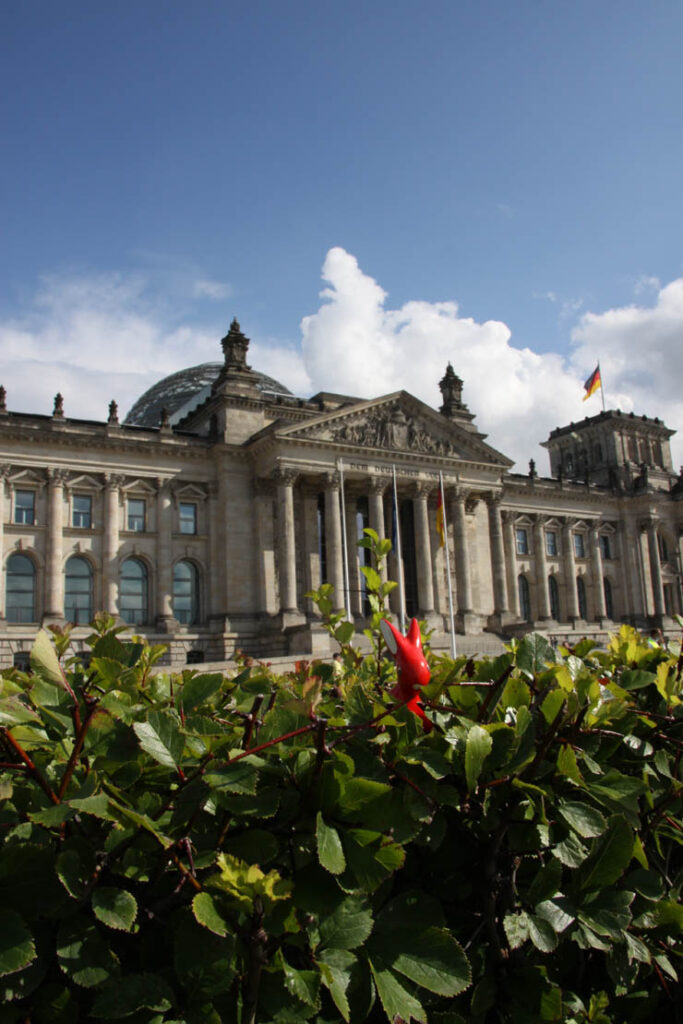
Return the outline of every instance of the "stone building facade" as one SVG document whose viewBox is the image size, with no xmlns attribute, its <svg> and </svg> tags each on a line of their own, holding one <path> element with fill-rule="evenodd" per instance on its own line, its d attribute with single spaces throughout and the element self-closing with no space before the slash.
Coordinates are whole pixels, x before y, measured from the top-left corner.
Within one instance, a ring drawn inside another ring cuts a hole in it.
<svg viewBox="0 0 683 1024">
<path fill-rule="evenodd" d="M 368 400 L 324 392 L 304 401 L 247 364 L 249 342 L 235 320 L 223 341 L 223 362 L 195 367 L 164 379 L 142 396 L 122 423 L 112 401 L 106 423 L 68 418 L 60 395 L 51 416 L 10 412 L 0 389 L 0 666 L 23 662 L 40 624 L 75 622 L 74 646 L 83 645 L 93 613 L 101 609 L 121 618 L 135 632 L 167 645 L 172 664 L 230 659 L 237 648 L 260 657 L 299 653 L 327 653 L 327 638 L 307 592 L 330 581 L 338 604 L 361 624 L 367 612 L 357 539 L 367 525 L 386 537 L 392 528 L 394 470 L 402 539 L 407 612 L 425 618 L 435 631 L 432 642 L 446 646 L 449 627 L 447 561 L 435 527 L 439 474 L 444 478 L 449 559 L 458 633 L 511 635 L 536 627 L 556 635 L 603 634 L 615 621 L 666 628 L 681 610 L 681 536 L 683 532 L 683 479 L 673 472 L 669 443 L 672 432 L 659 420 L 611 410 L 553 431 L 547 441 L 551 477 L 512 473 L 512 461 L 487 444 L 462 398 L 462 382 L 449 365 L 440 384 L 443 401 L 438 412 L 404 391 Z"/>
</svg>

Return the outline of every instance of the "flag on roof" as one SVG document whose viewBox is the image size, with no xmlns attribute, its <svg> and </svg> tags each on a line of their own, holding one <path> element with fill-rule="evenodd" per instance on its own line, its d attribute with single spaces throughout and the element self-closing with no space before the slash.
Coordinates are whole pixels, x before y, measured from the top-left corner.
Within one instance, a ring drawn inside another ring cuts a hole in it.
<svg viewBox="0 0 683 1024">
<path fill-rule="evenodd" d="M 599 363 L 593 372 L 585 382 L 584 387 L 586 393 L 583 397 L 584 401 L 596 392 L 598 388 L 602 388 L 602 384 Z"/>
</svg>

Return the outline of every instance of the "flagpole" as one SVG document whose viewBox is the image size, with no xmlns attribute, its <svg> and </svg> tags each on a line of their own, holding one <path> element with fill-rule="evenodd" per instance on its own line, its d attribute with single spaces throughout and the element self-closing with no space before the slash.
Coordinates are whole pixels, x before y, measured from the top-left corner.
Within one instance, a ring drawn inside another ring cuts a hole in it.
<svg viewBox="0 0 683 1024">
<path fill-rule="evenodd" d="M 599 359 L 598 362 L 598 369 L 600 376 L 600 383 L 603 414 L 606 410 L 605 399 L 604 385 L 603 381 L 601 368 Z"/>
<path fill-rule="evenodd" d="M 340 476 L 340 495 L 341 509 L 342 531 L 342 547 L 344 567 L 344 579 L 345 605 L 347 620 L 351 620 L 350 602 L 349 568 L 345 502 L 343 462 L 341 458 L 338 461 L 338 468 Z"/>
<path fill-rule="evenodd" d="M 455 624 L 452 585 L 451 576 L 446 511 L 446 507 L 444 490 L 443 475 L 440 470 L 439 475 L 443 530 L 448 588 L 449 612 L 450 620 L 451 642 L 451 652 L 454 659 L 456 658 L 456 649 Z"/>
<path fill-rule="evenodd" d="M 400 607 L 399 614 L 399 622 L 401 634 L 405 632 L 405 599 L 402 555 L 401 540 L 400 521 L 397 496 L 397 490 L 395 464 L 392 466 L 394 515 L 396 530 L 396 554 L 398 566 L 399 600 Z"/>
</svg>

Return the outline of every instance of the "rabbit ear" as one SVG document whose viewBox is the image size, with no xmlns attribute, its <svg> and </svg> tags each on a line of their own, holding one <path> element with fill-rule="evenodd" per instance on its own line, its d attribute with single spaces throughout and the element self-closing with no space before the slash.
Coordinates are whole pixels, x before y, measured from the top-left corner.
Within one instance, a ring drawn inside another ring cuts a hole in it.
<svg viewBox="0 0 683 1024">
<path fill-rule="evenodd" d="M 412 644 L 418 647 L 421 647 L 421 639 L 419 626 L 417 618 L 413 618 L 411 622 L 407 636 L 407 640 Z"/>
<path fill-rule="evenodd" d="M 399 641 L 403 639 L 392 624 L 383 618 L 380 623 L 380 628 L 387 647 L 392 655 L 396 655 L 399 645 Z"/>
</svg>

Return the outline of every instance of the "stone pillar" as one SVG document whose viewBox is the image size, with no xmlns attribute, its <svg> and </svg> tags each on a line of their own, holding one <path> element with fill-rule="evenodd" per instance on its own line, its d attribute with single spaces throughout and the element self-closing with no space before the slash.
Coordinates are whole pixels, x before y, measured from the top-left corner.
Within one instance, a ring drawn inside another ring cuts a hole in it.
<svg viewBox="0 0 683 1024">
<path fill-rule="evenodd" d="M 538 605 L 538 615 L 541 622 L 550 620 L 551 614 L 549 595 L 545 532 L 544 528 L 546 517 L 536 515 L 533 528 L 534 542 L 534 552 L 536 564 L 537 597 Z"/>
<path fill-rule="evenodd" d="M 504 552 L 506 557 L 508 605 L 511 614 L 515 619 L 519 619 L 520 613 L 517 580 L 516 543 L 514 522 L 517 514 L 510 510 L 504 510 L 502 514 L 504 537 Z"/>
<path fill-rule="evenodd" d="M 256 549 L 258 610 L 263 615 L 275 615 L 277 610 L 276 575 L 273 527 L 273 486 L 272 481 L 257 477 L 254 483 Z"/>
<path fill-rule="evenodd" d="M 425 484 L 418 484 L 413 499 L 413 504 L 415 520 L 418 601 L 421 617 L 434 616 L 434 598 L 433 575 L 428 508 L 428 497 L 431 487 Z"/>
<path fill-rule="evenodd" d="M 333 600 L 333 606 L 337 611 L 345 606 L 342 537 L 342 531 L 340 507 L 340 481 L 339 472 L 331 471 L 325 475 L 325 524 L 327 559 L 329 582 L 334 587 Z"/>
<path fill-rule="evenodd" d="M 576 579 L 576 569 L 573 532 L 574 519 L 565 518 L 562 529 L 562 539 L 566 585 L 566 600 L 567 618 L 572 625 L 576 624 L 580 617 Z"/>
<path fill-rule="evenodd" d="M 455 489 L 450 503 L 454 534 L 454 547 L 456 583 L 458 630 L 464 633 L 470 631 L 477 624 L 472 605 L 472 590 L 469 560 L 467 535 L 466 504 L 467 492 L 460 489 Z"/>
<path fill-rule="evenodd" d="M 294 469 L 282 468 L 275 473 L 276 485 L 276 495 L 279 554 L 280 611 L 285 615 L 298 614 L 296 576 L 296 553 L 293 487 L 298 475 Z"/>
<path fill-rule="evenodd" d="M 49 467 L 47 471 L 48 483 L 48 506 L 45 617 L 64 619 L 64 591 L 63 556 L 63 521 L 64 483 L 66 476 L 65 471 Z"/>
<path fill-rule="evenodd" d="M 346 547 L 348 560 L 349 590 L 350 616 L 360 618 L 363 614 L 362 590 L 360 576 L 360 565 L 357 526 L 357 494 L 347 488 L 345 493 L 346 503 L 345 511 L 346 531 Z"/>
<path fill-rule="evenodd" d="M 663 585 L 657 533 L 657 519 L 649 518 L 644 525 L 647 535 L 648 549 L 655 616 L 660 619 L 666 615 Z"/>
<path fill-rule="evenodd" d="M 598 522 L 590 524 L 589 535 L 591 566 L 593 580 L 596 618 L 601 622 L 607 618 L 604 591 L 602 556 L 599 543 Z"/>
<path fill-rule="evenodd" d="M 508 610 L 505 557 L 500 505 L 501 501 L 499 494 L 488 494 L 487 499 L 488 516 L 494 607 L 493 625 L 500 627 L 508 616 Z"/>
<path fill-rule="evenodd" d="M 384 502 L 384 493 L 387 487 L 387 483 L 386 479 L 375 477 L 370 478 L 369 493 L 369 519 L 370 527 L 377 533 L 380 540 L 385 539 Z M 387 563 L 386 558 L 380 570 L 380 576 L 383 583 L 387 580 L 388 576 L 387 571 Z"/>
<path fill-rule="evenodd" d="M 120 516 L 120 488 L 123 482 L 123 477 L 106 473 L 105 478 L 104 503 L 104 527 L 102 568 L 103 572 L 103 590 L 102 594 L 104 611 L 113 616 L 118 615 L 119 574 L 119 562 L 118 558 L 119 548 Z"/>
<path fill-rule="evenodd" d="M 225 609 L 223 598 L 225 591 L 221 584 L 225 569 L 225 562 L 221 568 L 220 552 L 222 551 L 221 534 L 221 518 L 219 510 L 219 486 L 217 480 L 210 480 L 207 485 L 207 530 L 209 549 L 213 565 L 209 568 L 208 591 L 208 600 L 209 604 L 207 618 L 214 621 L 213 625 L 216 626 L 216 618 L 224 615 Z"/>
<path fill-rule="evenodd" d="M 172 524 L 173 506 L 170 482 L 160 477 L 157 482 L 157 509 L 156 568 L 157 596 L 156 605 L 157 609 L 156 628 L 162 632 L 171 632 L 177 624 L 173 616 L 172 597 L 173 568 L 172 561 Z"/>
<path fill-rule="evenodd" d="M 5 586 L 6 574 L 4 566 L 4 532 L 6 501 L 7 480 L 10 467 L 3 464 L 0 468 L 0 620 L 5 619 Z M 7 491 L 7 497 L 11 496 Z M 11 515 L 7 518 L 11 519 Z"/>
</svg>

